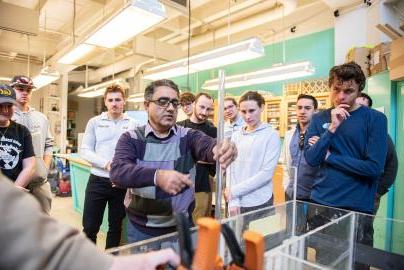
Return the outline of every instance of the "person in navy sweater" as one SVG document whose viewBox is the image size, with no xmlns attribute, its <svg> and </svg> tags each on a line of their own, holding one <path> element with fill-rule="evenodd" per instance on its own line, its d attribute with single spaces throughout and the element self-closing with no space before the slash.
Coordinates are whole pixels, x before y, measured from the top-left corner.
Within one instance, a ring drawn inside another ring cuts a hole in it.
<svg viewBox="0 0 404 270">
<path fill-rule="evenodd" d="M 329 83 L 331 94 L 331 99 L 333 107 L 314 115 L 308 129 L 305 156 L 307 162 L 310 166 L 319 167 L 321 172 L 314 180 L 311 195 L 311 200 L 316 203 L 328 206 L 370 214 L 373 213 L 375 196 L 380 176 L 383 172 L 387 149 L 387 119 L 383 113 L 355 103 L 355 101 L 365 86 L 366 80 L 363 72 L 358 64 L 352 62 L 332 67 L 329 74 Z M 347 213 L 343 210 L 339 211 L 330 208 L 318 207 L 312 207 L 308 214 L 308 223 L 311 228 L 317 227 Z M 373 241 L 372 237 L 373 233 L 371 219 L 361 215 L 357 232 L 357 242 L 372 246 Z M 360 266 L 356 265 L 357 269 L 368 269 L 368 266 Z"/>
<path fill-rule="evenodd" d="M 387 120 L 384 114 L 375 110 L 357 104 L 354 102 L 365 86 L 365 77 L 359 65 L 353 62 L 333 67 L 330 71 L 329 82 L 333 107 L 314 115 L 307 132 L 308 144 L 306 144 L 305 158 L 308 164 L 314 167 L 320 166 L 322 173 L 314 182 L 311 198 L 314 202 L 330 206 L 372 214 L 374 206 L 374 200 L 379 178 L 383 171 L 387 148 Z"/>
</svg>

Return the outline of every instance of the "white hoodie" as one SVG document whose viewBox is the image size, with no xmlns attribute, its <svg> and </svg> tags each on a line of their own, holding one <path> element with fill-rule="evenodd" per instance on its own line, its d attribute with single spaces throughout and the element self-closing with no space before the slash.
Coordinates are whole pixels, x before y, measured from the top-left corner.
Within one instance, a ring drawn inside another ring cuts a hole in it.
<svg viewBox="0 0 404 270">
<path fill-rule="evenodd" d="M 229 166 L 226 172 L 226 186 L 230 187 L 231 199 L 229 203 L 229 207 L 249 207 L 258 206 L 267 202 L 272 197 L 273 189 L 272 178 L 280 155 L 281 143 L 278 133 L 267 123 L 261 123 L 259 127 L 251 132 L 246 132 L 245 127 L 232 134 L 231 141 L 235 143 L 237 147 L 238 153 L 237 159 Z"/>
</svg>

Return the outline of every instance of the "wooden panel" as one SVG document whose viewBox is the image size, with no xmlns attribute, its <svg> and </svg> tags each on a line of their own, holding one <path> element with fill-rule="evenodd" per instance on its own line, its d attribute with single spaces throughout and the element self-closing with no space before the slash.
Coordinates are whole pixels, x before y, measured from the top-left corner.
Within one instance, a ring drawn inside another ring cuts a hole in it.
<svg viewBox="0 0 404 270">
<path fill-rule="evenodd" d="M 273 191 L 274 201 L 274 205 L 279 204 L 285 202 L 285 194 L 283 186 L 283 172 L 282 165 L 278 164 L 275 170 L 275 172 L 272 180 L 273 182 Z"/>
</svg>

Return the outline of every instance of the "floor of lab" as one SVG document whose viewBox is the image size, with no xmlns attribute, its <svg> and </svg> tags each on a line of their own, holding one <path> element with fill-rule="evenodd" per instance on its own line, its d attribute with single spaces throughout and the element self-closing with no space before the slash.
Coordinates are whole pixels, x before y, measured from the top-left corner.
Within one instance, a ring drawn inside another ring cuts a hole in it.
<svg viewBox="0 0 404 270">
<path fill-rule="evenodd" d="M 74 210 L 72 197 L 62 197 L 54 196 L 52 203 L 51 216 L 63 223 L 71 226 L 78 229 L 78 230 L 82 231 L 83 227 L 82 226 L 82 218 L 80 214 Z M 105 250 L 106 233 L 100 231 L 97 236 L 97 247 L 101 250 Z"/>
</svg>

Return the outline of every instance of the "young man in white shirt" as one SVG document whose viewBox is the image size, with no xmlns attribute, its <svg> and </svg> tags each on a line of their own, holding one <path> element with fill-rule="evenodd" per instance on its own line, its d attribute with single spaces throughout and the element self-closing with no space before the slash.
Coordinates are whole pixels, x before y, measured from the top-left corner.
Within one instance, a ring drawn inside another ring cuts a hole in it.
<svg viewBox="0 0 404 270">
<path fill-rule="evenodd" d="M 107 88 L 104 95 L 104 101 L 107 111 L 90 119 L 87 125 L 83 139 L 80 155 L 86 160 L 92 164 L 91 174 L 86 189 L 83 217 L 83 230 L 87 237 L 95 243 L 97 234 L 102 223 L 104 211 L 107 203 L 109 211 L 108 214 L 109 227 L 106 242 L 106 248 L 117 247 L 120 242 L 123 218 L 125 217 L 125 208 L 123 202 L 126 193 L 126 189 L 120 188 L 114 185 L 112 180 L 109 175 L 111 162 L 114 155 L 116 144 L 122 133 L 133 129 L 137 126 L 135 121 L 123 113 L 125 102 L 125 94 L 123 89 L 118 85 L 114 85 Z"/>
</svg>

